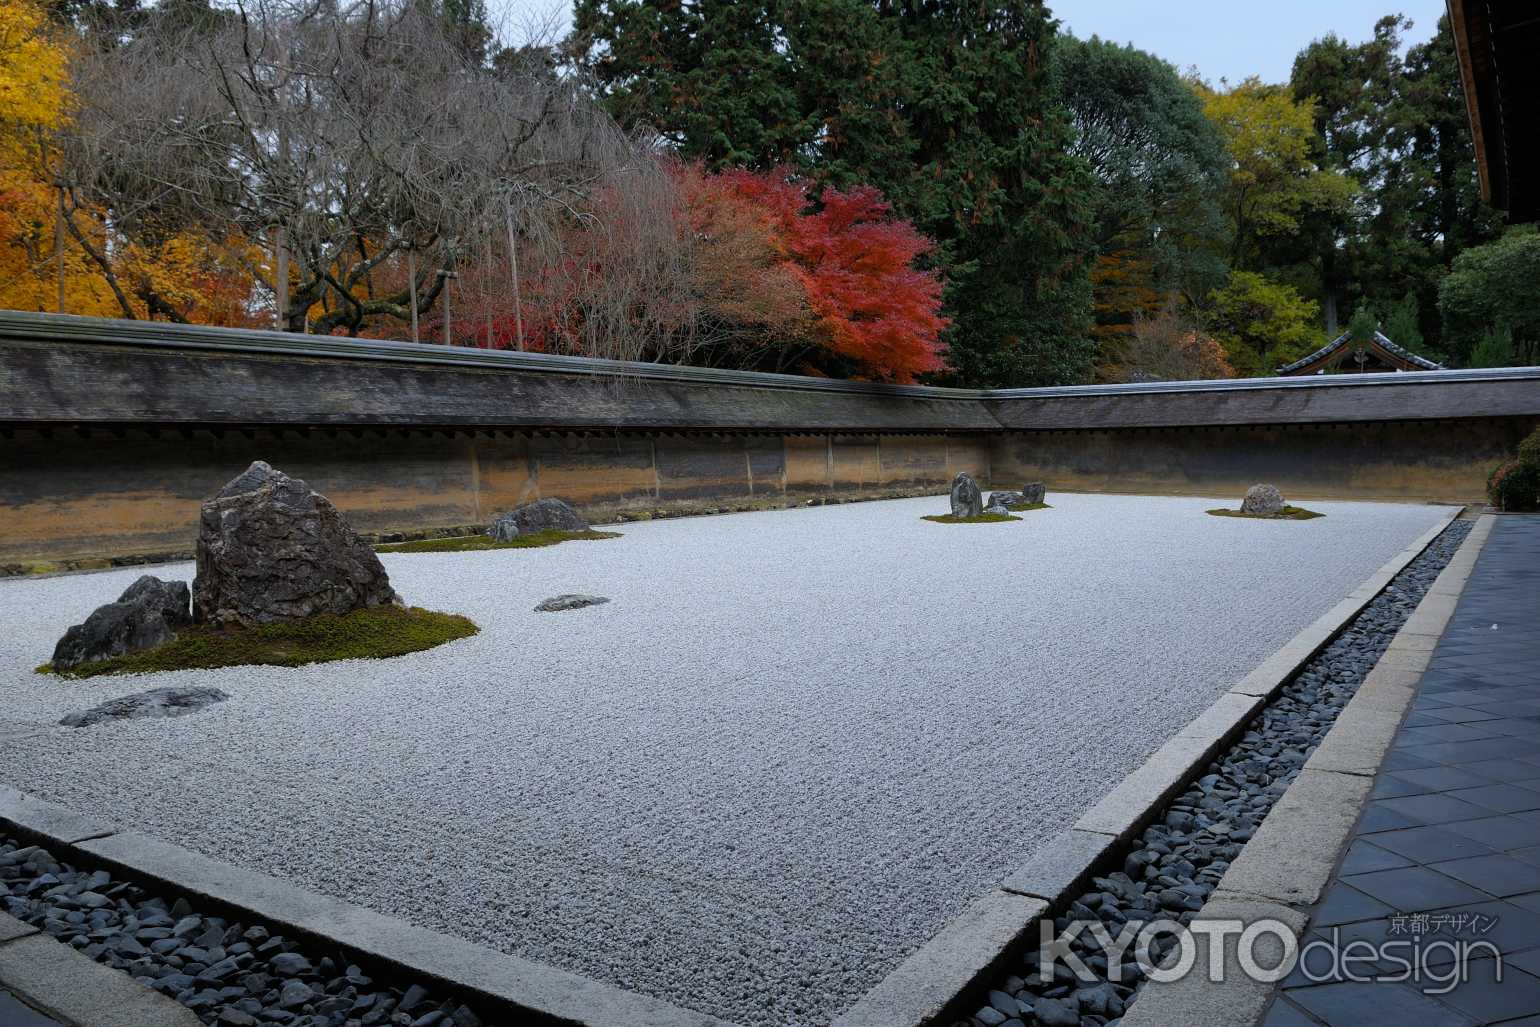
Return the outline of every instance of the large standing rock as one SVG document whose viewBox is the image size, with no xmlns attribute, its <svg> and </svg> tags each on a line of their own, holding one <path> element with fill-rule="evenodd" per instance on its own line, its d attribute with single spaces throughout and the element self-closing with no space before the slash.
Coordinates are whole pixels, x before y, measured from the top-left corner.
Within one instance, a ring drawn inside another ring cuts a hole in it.
<svg viewBox="0 0 1540 1027">
<path fill-rule="evenodd" d="M 543 498 L 505 513 L 496 518 L 487 533 L 497 541 L 510 541 L 517 537 L 545 530 L 584 531 L 589 529 L 589 524 L 565 501 L 554 498 Z"/>
<path fill-rule="evenodd" d="M 1023 500 L 1026 504 L 1033 505 L 1045 502 L 1046 494 L 1045 484 L 1041 482 L 1033 482 L 1025 485 L 1022 490 Z"/>
<path fill-rule="evenodd" d="M 151 576 L 143 576 L 133 583 L 115 602 L 99 607 L 83 623 L 70 627 L 55 647 L 52 663 L 55 670 L 69 670 L 81 664 L 154 647 L 174 639 L 176 630 L 191 623 L 189 589 L 185 582 L 167 582 Z"/>
<path fill-rule="evenodd" d="M 1269 484 L 1256 484 L 1249 489 L 1242 503 L 1241 512 L 1247 514 L 1268 515 L 1280 513 L 1285 505 L 1284 499 L 1277 488 Z"/>
<path fill-rule="evenodd" d="M 959 518 L 976 517 L 982 514 L 984 506 L 981 491 L 970 475 L 962 471 L 955 477 L 951 487 L 950 502 L 952 515 Z"/>
<path fill-rule="evenodd" d="M 399 601 L 375 552 L 356 535 L 333 505 L 305 483 L 258 461 L 202 505 L 193 596 L 194 619 L 204 622 L 250 626 L 305 618 L 322 613 L 344 614 L 355 609 L 388 605 Z"/>
</svg>

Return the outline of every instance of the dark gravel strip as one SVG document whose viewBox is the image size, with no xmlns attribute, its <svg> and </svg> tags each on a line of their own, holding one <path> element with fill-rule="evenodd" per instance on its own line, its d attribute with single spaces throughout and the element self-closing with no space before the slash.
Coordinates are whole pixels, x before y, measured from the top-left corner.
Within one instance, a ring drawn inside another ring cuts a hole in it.
<svg viewBox="0 0 1540 1027">
<path fill-rule="evenodd" d="M 1304 666 L 1248 726 L 1244 734 L 1125 851 L 1122 869 L 1094 879 L 1094 885 L 1055 918 L 1060 932 L 1072 921 L 1101 921 L 1115 938 L 1126 922 L 1171 919 L 1189 923 L 1272 806 L 1285 791 L 1473 526 L 1473 521 L 1456 520 L 1408 566 L 1324 650 Z M 1107 960 L 1094 939 L 1083 933 L 1071 945 L 1098 980 L 1081 980 L 1060 962 L 1050 983 L 1040 983 L 1036 947 L 1021 959 L 1015 972 L 997 980 L 985 1006 L 953 1027 L 1112 1027 L 1135 998 L 1143 973 L 1129 952 L 1118 983 L 1107 979 Z M 1158 942 L 1153 955 L 1164 954 Z"/>
<path fill-rule="evenodd" d="M 479 1027 L 490 1020 L 442 993 L 434 998 L 426 987 L 394 979 L 388 984 L 375 980 L 341 954 L 325 955 L 316 946 L 285 938 L 259 923 L 242 924 L 219 916 L 203 915 L 184 898 L 169 902 L 137 884 L 112 877 L 106 870 L 84 871 L 58 859 L 46 849 L 0 833 L 0 908 L 55 938 L 179 1001 L 207 1024 L 229 1027 L 276 1025 L 286 1027 Z"/>
</svg>

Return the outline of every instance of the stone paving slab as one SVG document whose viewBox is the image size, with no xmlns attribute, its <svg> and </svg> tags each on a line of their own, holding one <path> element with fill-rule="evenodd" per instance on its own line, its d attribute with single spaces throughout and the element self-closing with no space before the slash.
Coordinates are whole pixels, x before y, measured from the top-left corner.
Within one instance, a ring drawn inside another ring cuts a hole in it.
<svg viewBox="0 0 1540 1027">
<path fill-rule="evenodd" d="M 5 916 L 0 922 L 0 989 L 26 1000 L 26 1004 L 67 1027 L 203 1027 L 197 1016 L 174 1000 L 153 991 L 122 972 L 97 963 L 78 951 L 36 931 L 23 933 L 24 924 Z M 5 1016 L 5 1006 L 0 1003 L 0 1016 Z"/>
<path fill-rule="evenodd" d="M 1313 980 L 1301 970 L 1287 978 L 1261 1021 L 1266 1027 L 1394 1022 L 1459 1026 L 1540 1022 L 1540 1013 L 1540 517 L 1485 518 L 1490 534 L 1478 558 L 1453 561 L 1425 603 L 1433 617 L 1414 626 L 1433 629 L 1439 613 L 1449 618 L 1415 689 L 1406 688 L 1410 709 L 1373 781 L 1373 788 L 1323 900 L 1313 908 L 1309 938 L 1407 944 L 1414 940 L 1488 945 L 1501 955 L 1501 982 L 1491 953 L 1480 950 L 1463 980 L 1449 987 L 1450 955 L 1434 950 L 1420 961 L 1422 982 Z"/>
</svg>

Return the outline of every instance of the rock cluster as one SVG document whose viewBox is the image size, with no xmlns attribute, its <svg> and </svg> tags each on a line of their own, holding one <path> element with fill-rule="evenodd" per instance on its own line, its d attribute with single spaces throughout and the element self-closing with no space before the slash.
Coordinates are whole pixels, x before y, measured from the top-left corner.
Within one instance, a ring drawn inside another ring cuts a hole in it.
<svg viewBox="0 0 1540 1027">
<path fill-rule="evenodd" d="M 1313 658 L 1249 726 L 1238 742 L 1206 768 L 1206 773 L 1168 806 L 1123 855 L 1121 868 L 1102 876 L 1054 919 L 1059 931 L 1075 920 L 1100 921 L 1114 938 L 1126 922 L 1168 918 L 1189 923 L 1268 812 L 1290 784 L 1470 530 L 1471 521 L 1456 521 L 1355 618 L 1339 637 Z M 1034 1023 L 1076 1027 L 1101 1027 L 1115 1022 L 1134 999 L 1144 973 L 1128 952 L 1118 982 L 1112 981 L 1100 946 L 1084 931 L 1070 946 L 1097 977 L 1082 981 L 1061 962 L 1044 981 L 1035 948 L 988 993 L 989 1003 L 954 1027 L 1016 1027 Z M 1156 960 L 1175 943 L 1163 936 L 1154 947 Z"/>
<path fill-rule="evenodd" d="M 110 720 L 160 718 L 181 716 L 229 698 L 227 694 L 217 689 L 205 687 L 164 687 L 113 699 L 81 712 L 67 715 L 58 722 L 64 727 L 86 727 Z"/>
<path fill-rule="evenodd" d="M 487 1021 L 466 1005 L 451 999 L 431 999 L 427 987 L 393 978 L 389 983 L 375 980 L 358 966 L 325 956 L 259 924 L 246 924 L 200 913 L 183 898 L 170 903 L 102 870 L 87 873 L 60 861 L 43 848 L 0 836 L 0 908 L 103 964 L 119 969 L 192 1010 L 204 1023 L 221 1027 L 384 1027 L 479 1027 Z"/>
<path fill-rule="evenodd" d="M 1281 512 L 1286 504 L 1278 488 L 1269 484 L 1256 484 L 1249 489 L 1242 503 L 1241 512 L 1246 514 L 1261 515 L 1272 515 Z"/>
<path fill-rule="evenodd" d="M 950 492 L 950 504 L 952 516 L 960 518 L 977 517 L 983 513 L 984 507 L 981 491 L 971 476 L 965 472 L 961 472 L 954 478 Z"/>
<path fill-rule="evenodd" d="M 195 622 L 248 627 L 400 602 L 373 548 L 362 541 L 327 499 L 305 484 L 257 460 L 202 505 L 196 555 L 197 573 L 190 593 L 187 584 L 143 576 L 114 602 L 100 607 L 81 624 L 70 628 L 56 646 L 52 663 L 55 670 L 67 671 L 83 663 L 155 647 L 174 639 L 177 630 Z"/>
<path fill-rule="evenodd" d="M 55 670 L 69 670 L 82 664 L 153 647 L 172 640 L 176 631 L 191 622 L 189 590 L 185 582 L 166 582 L 152 576 L 141 576 L 116 601 L 97 608 L 83 623 L 70 627 L 55 647 L 52 662 Z"/>
<path fill-rule="evenodd" d="M 194 619 L 214 624 L 247 626 L 301 619 L 323 613 L 344 614 L 355 609 L 387 605 L 399 601 L 375 552 L 361 540 L 330 502 L 307 485 L 258 460 L 201 506 L 196 575 L 193 587 Z"/>
<path fill-rule="evenodd" d="M 554 498 L 543 498 L 502 514 L 495 519 L 487 534 L 499 542 L 511 541 L 519 536 L 546 530 L 577 531 L 587 531 L 590 526 L 575 510 L 571 505 L 562 500 Z"/>
<path fill-rule="evenodd" d="M 991 507 L 996 505 L 1008 508 L 1037 505 L 1044 502 L 1046 492 L 1045 485 L 1040 482 L 1024 484 L 1022 491 L 997 491 L 990 494 L 987 505 Z"/>
</svg>

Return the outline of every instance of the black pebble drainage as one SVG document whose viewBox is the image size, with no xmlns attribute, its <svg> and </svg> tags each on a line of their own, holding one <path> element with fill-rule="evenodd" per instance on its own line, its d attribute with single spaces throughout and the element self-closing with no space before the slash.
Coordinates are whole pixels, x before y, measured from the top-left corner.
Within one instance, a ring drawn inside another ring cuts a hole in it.
<svg viewBox="0 0 1540 1027">
<path fill-rule="evenodd" d="M 1093 879 L 1094 886 L 1055 914 L 1055 929 L 1062 932 L 1071 921 L 1100 921 L 1115 938 L 1126 922 L 1168 919 L 1189 923 L 1278 798 L 1286 791 L 1345 706 L 1471 530 L 1474 521 L 1456 519 L 1328 644 L 1300 670 L 1248 725 L 1242 737 L 1206 768 L 1206 773 L 1165 808 L 1164 814 L 1124 850 L 1122 869 Z M 1069 945 L 1098 980 L 1084 981 L 1059 962 L 1051 982 L 1039 983 L 1036 939 L 1014 973 L 997 979 L 985 1005 L 953 1027 L 1114 1027 L 1134 1000 L 1143 975 L 1131 948 L 1125 955 L 1119 983 L 1107 979 L 1107 960 L 1097 942 L 1084 932 Z M 1150 953 L 1157 961 L 1176 943 L 1171 938 L 1157 938 Z"/>
<path fill-rule="evenodd" d="M 0 903 L 6 912 L 102 963 L 127 973 L 192 1010 L 204 1023 L 224 1027 L 376 1027 L 479 1027 L 489 1021 L 455 999 L 431 1000 L 428 988 L 406 982 L 404 988 L 378 983 L 343 955 L 322 955 L 321 946 L 288 939 L 253 921 L 250 926 L 219 916 L 202 915 L 185 898 L 169 902 L 139 885 L 115 878 L 105 870 L 86 871 L 59 860 L 46 849 L 0 833 Z"/>
</svg>

